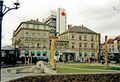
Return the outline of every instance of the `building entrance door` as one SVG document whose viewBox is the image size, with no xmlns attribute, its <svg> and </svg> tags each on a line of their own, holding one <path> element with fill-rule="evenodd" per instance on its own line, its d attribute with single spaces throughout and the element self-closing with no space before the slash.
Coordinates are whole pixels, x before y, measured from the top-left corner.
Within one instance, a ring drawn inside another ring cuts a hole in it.
<svg viewBox="0 0 120 82">
<path fill-rule="evenodd" d="M 66 62 L 75 62 L 75 53 L 71 53 L 65 52 L 63 54 L 63 61 Z"/>
</svg>

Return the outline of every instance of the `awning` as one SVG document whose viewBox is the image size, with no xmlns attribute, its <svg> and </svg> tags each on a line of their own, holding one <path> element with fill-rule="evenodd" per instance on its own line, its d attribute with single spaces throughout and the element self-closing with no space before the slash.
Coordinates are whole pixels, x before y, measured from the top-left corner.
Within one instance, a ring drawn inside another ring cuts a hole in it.
<svg viewBox="0 0 120 82">
<path fill-rule="evenodd" d="M 79 56 L 81 57 L 82 56 L 82 52 L 79 52 Z"/>
<path fill-rule="evenodd" d="M 88 55 L 85 51 L 84 56 L 86 57 Z"/>
<path fill-rule="evenodd" d="M 92 57 L 95 56 L 95 53 L 92 52 L 91 55 Z"/>
<path fill-rule="evenodd" d="M 41 52 L 39 51 L 37 51 L 37 55 L 40 56 L 41 54 Z"/>
<path fill-rule="evenodd" d="M 43 51 L 43 54 L 47 54 L 47 52 L 45 51 Z"/>
<path fill-rule="evenodd" d="M 48 62 L 48 58 L 44 57 L 37 57 L 37 60 L 40 61 L 44 61 Z"/>
<path fill-rule="evenodd" d="M 31 55 L 34 56 L 35 54 L 35 52 L 33 51 L 31 51 Z"/>
<path fill-rule="evenodd" d="M 25 56 L 29 55 L 29 51 L 27 49 L 24 54 L 25 54 Z"/>
<path fill-rule="evenodd" d="M 34 50 L 33 52 L 32 50 L 31 54 L 35 54 Z"/>
<path fill-rule="evenodd" d="M 59 52 L 57 50 L 55 53 L 55 56 L 58 56 L 59 54 Z"/>
</svg>

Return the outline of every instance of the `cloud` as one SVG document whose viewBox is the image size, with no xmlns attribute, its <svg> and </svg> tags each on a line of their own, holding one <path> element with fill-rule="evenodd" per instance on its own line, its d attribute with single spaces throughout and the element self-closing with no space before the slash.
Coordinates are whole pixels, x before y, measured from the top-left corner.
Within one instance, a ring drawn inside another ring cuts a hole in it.
<svg viewBox="0 0 120 82">
<path fill-rule="evenodd" d="M 102 39 L 103 41 L 104 39 L 104 35 L 106 35 L 106 34 L 111 37 L 115 37 L 118 35 L 120 35 L 120 11 L 117 11 L 113 10 L 113 6 L 116 6 L 114 7 L 119 8 L 120 6 L 120 0 L 20 0 L 21 6 L 18 10 L 9 12 L 4 18 L 3 23 L 3 27 L 4 27 L 2 31 L 3 31 L 2 34 L 4 35 L 4 39 L 2 41 L 3 44 L 11 44 L 12 33 L 22 21 L 27 21 L 31 19 L 34 19 L 39 18 L 40 21 L 42 21 L 42 19 L 50 12 L 48 11 L 56 9 L 59 7 L 65 8 L 67 12 L 67 23 L 69 24 L 78 25 L 82 25 L 82 24 L 94 31 L 101 33 Z M 6 0 L 5 3 L 6 4 L 11 6 L 12 2 L 10 0 Z"/>
</svg>

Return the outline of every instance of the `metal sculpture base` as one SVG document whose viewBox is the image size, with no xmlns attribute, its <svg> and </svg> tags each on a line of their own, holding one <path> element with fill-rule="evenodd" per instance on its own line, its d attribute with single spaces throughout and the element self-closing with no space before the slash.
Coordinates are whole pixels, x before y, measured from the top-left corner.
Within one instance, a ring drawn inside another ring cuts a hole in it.
<svg viewBox="0 0 120 82">
<path fill-rule="evenodd" d="M 37 65 L 31 66 L 19 67 L 7 69 L 6 71 L 9 73 L 15 74 L 20 73 L 32 73 L 41 74 L 45 73 L 50 74 L 56 74 L 57 72 L 57 70 L 51 68 L 46 66 L 43 61 L 39 61 L 35 64 Z"/>
</svg>

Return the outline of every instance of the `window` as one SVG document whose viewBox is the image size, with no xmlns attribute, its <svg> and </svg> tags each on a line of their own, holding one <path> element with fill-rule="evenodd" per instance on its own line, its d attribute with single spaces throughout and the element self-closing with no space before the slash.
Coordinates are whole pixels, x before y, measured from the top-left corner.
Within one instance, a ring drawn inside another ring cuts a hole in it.
<svg viewBox="0 0 120 82">
<path fill-rule="evenodd" d="M 29 24 L 26 24 L 26 28 L 29 28 Z"/>
<path fill-rule="evenodd" d="M 84 43 L 84 47 L 86 48 L 87 47 L 87 43 Z"/>
<path fill-rule="evenodd" d="M 55 22 L 56 20 L 56 18 L 52 18 L 51 20 Z"/>
<path fill-rule="evenodd" d="M 86 42 L 87 38 L 87 35 L 84 35 L 84 39 Z"/>
<path fill-rule="evenodd" d="M 91 43 L 91 48 L 94 48 L 94 43 Z"/>
<path fill-rule="evenodd" d="M 40 33 L 37 34 L 40 35 Z"/>
<path fill-rule="evenodd" d="M 38 44 L 37 42 L 37 48 L 41 47 L 40 46 L 39 42 Z"/>
<path fill-rule="evenodd" d="M 91 39 L 91 41 L 93 41 L 93 37 L 94 38 L 92 34 Z"/>
<path fill-rule="evenodd" d="M 114 45 L 111 46 L 114 48 Z"/>
<path fill-rule="evenodd" d="M 35 48 L 34 42 L 33 44 L 32 42 L 31 48 Z"/>
<path fill-rule="evenodd" d="M 68 40 L 68 35 L 66 35 L 66 39 Z"/>
<path fill-rule="evenodd" d="M 44 39 L 46 37 L 46 33 L 44 33 Z"/>
<path fill-rule="evenodd" d="M 109 48 L 109 52 L 111 52 L 111 48 Z"/>
<path fill-rule="evenodd" d="M 33 27 L 35 30 L 35 25 L 33 23 Z"/>
<path fill-rule="evenodd" d="M 111 45 L 108 46 L 111 47 Z"/>
<path fill-rule="evenodd" d="M 76 42 L 72 42 L 73 46 L 75 43 Z"/>
<path fill-rule="evenodd" d="M 120 44 L 118 44 L 118 50 L 120 53 Z"/>
<path fill-rule="evenodd" d="M 25 42 L 28 42 L 29 41 L 28 37 L 26 40 L 25 38 Z"/>
<path fill-rule="evenodd" d="M 56 22 L 52 22 L 52 26 L 56 26 Z"/>
<path fill-rule="evenodd" d="M 28 37 L 29 36 L 29 32 L 25 32 L 25 37 Z"/>
<path fill-rule="evenodd" d="M 114 48 L 112 50 L 114 53 Z"/>
<path fill-rule="evenodd" d="M 29 32 L 24 32 L 27 34 L 29 34 Z"/>
<path fill-rule="evenodd" d="M 75 42 L 72 42 L 72 48 L 74 48 L 74 46 Z"/>
<path fill-rule="evenodd" d="M 74 39 L 74 35 L 72 35 L 72 39 Z"/>
<path fill-rule="evenodd" d="M 59 43 L 57 42 L 56 41 L 55 46 L 59 46 Z"/>
<path fill-rule="evenodd" d="M 38 33 L 37 36 L 37 38 L 40 38 L 40 35 L 42 34 Z"/>
<path fill-rule="evenodd" d="M 43 48 L 46 48 L 46 43 L 43 43 Z"/>
<path fill-rule="evenodd" d="M 35 37 L 35 33 L 32 33 L 32 37 Z"/>
<path fill-rule="evenodd" d="M 37 25 L 37 29 L 39 29 L 39 25 Z"/>
<path fill-rule="evenodd" d="M 79 40 L 81 40 L 81 35 L 79 35 Z"/>
<path fill-rule="evenodd" d="M 61 46 L 63 46 L 63 43 L 60 43 Z"/>
<path fill-rule="evenodd" d="M 64 48 L 67 48 L 67 43 L 65 43 L 64 46 Z"/>
<path fill-rule="evenodd" d="M 23 46 L 23 47 L 28 48 L 29 46 L 29 44 L 28 43 L 24 43 Z"/>
<path fill-rule="evenodd" d="M 82 43 L 79 43 L 79 47 L 82 47 Z"/>
<path fill-rule="evenodd" d="M 72 45 L 72 50 L 74 47 L 74 45 Z"/>
</svg>

